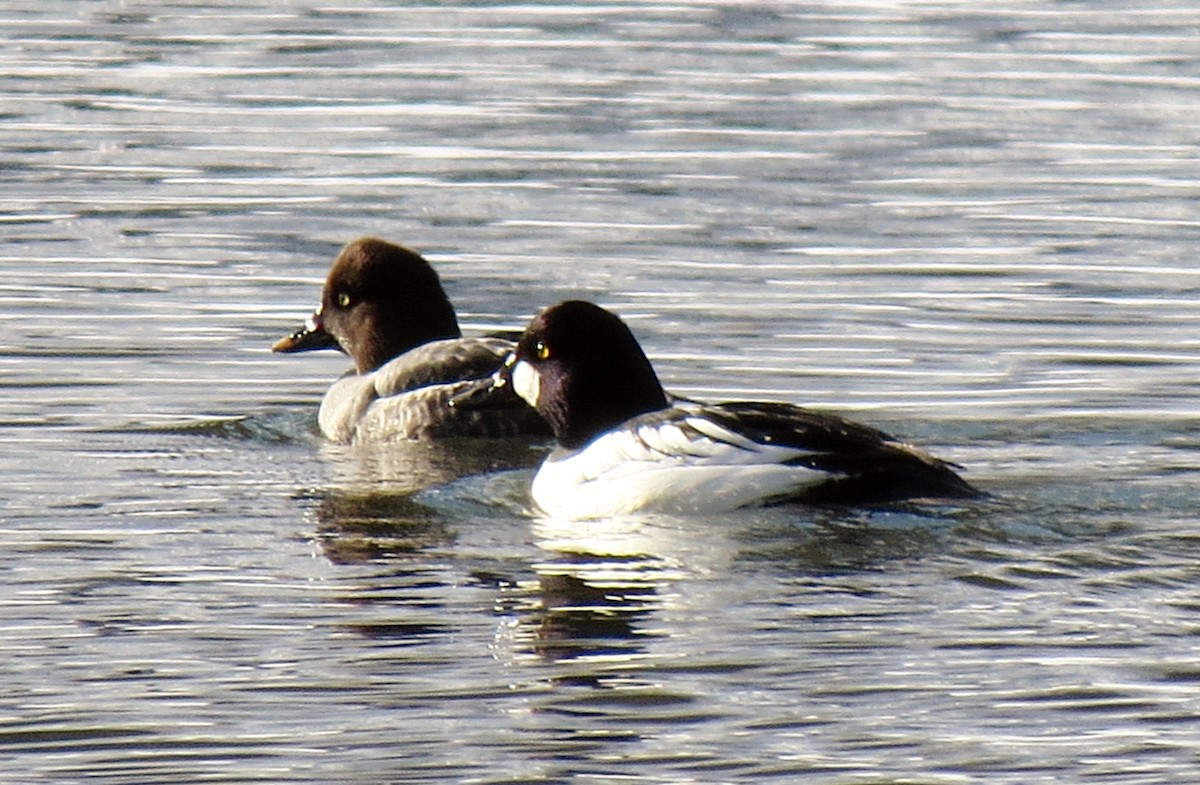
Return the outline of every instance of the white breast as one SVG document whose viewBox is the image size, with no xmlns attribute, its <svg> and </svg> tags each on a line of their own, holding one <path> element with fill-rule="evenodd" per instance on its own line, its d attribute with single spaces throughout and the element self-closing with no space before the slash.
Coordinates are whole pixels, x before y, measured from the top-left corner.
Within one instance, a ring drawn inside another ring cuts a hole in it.
<svg viewBox="0 0 1200 785">
<path fill-rule="evenodd" d="M 321 432 L 329 440 L 338 443 L 348 443 L 352 441 L 359 423 L 371 405 L 377 398 L 375 387 L 369 375 L 365 376 L 350 373 L 335 382 L 324 396 L 319 410 L 318 419 Z"/>
</svg>

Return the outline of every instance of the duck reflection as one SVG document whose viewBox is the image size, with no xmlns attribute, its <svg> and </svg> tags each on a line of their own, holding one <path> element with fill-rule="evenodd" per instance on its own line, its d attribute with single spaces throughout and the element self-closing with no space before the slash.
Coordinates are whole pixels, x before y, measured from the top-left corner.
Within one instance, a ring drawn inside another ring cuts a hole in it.
<svg viewBox="0 0 1200 785">
<path fill-rule="evenodd" d="M 652 528 L 628 519 L 615 519 L 580 527 L 570 524 L 575 531 L 562 531 L 554 521 L 537 521 L 534 526 L 544 558 L 532 565 L 537 579 L 515 587 L 501 600 L 500 609 L 507 619 L 498 632 L 497 651 L 517 660 L 576 665 L 553 678 L 554 683 L 599 686 L 615 678 L 626 663 L 648 657 L 647 644 L 663 634 L 649 621 L 671 598 L 670 586 L 682 573 L 673 560 L 654 553 Z"/>
<path fill-rule="evenodd" d="M 471 475 L 480 475 L 536 465 L 545 453 L 545 446 L 523 439 L 458 439 L 400 441 L 384 444 L 367 444 L 354 446 L 323 444 L 321 450 L 322 458 L 332 471 L 333 487 L 341 491 L 363 493 L 409 494 Z"/>
<path fill-rule="evenodd" d="M 546 662 L 573 660 L 601 661 L 611 663 L 634 658 L 644 653 L 644 641 L 656 635 L 638 626 L 662 605 L 656 586 L 649 582 L 592 582 L 577 573 L 541 572 L 538 577 L 536 594 L 528 606 L 518 610 L 511 640 L 516 649 Z M 595 675 L 572 674 L 563 678 L 573 681 L 594 682 Z"/>
<path fill-rule="evenodd" d="M 317 539 L 327 558 L 336 564 L 359 564 L 386 558 L 407 555 L 432 547 L 451 543 L 454 539 L 454 532 L 437 512 L 405 495 L 394 495 L 383 493 L 360 493 L 335 491 L 320 496 L 313 510 L 317 523 Z"/>
<path fill-rule="evenodd" d="M 747 570 L 763 569 L 799 576 L 846 574 L 877 570 L 900 560 L 925 557 L 940 550 L 958 533 L 963 533 L 977 521 L 986 521 L 986 507 L 981 505 L 957 507 L 898 504 L 874 509 L 816 508 L 801 513 L 786 507 L 763 511 L 747 518 L 744 524 L 731 532 L 732 569 Z"/>
<path fill-rule="evenodd" d="M 565 665 L 552 679 L 553 683 L 599 686 L 619 677 L 623 663 L 648 656 L 646 644 L 662 635 L 650 621 L 672 594 L 668 588 L 683 572 L 670 556 L 678 542 L 676 530 L 643 519 L 621 518 L 587 524 L 525 518 L 527 479 L 517 483 L 523 498 L 498 502 L 516 517 L 496 516 L 496 507 L 470 526 L 502 526 L 520 521 L 522 557 L 517 564 L 474 571 L 471 578 L 496 590 L 496 611 L 503 617 L 493 649 L 497 657 L 518 662 L 560 663 Z M 471 539 L 475 534 L 463 535 L 473 513 L 453 506 L 463 499 L 429 492 L 468 477 L 505 475 L 505 470 L 533 467 L 544 451 L 522 439 L 485 441 L 464 439 L 351 446 L 324 444 L 321 452 L 333 475 L 328 486 L 313 493 L 317 540 L 328 560 L 337 564 L 396 563 L 397 569 L 372 577 L 395 589 L 397 576 L 420 573 L 423 554 Z M 363 635 L 396 635 L 414 641 L 408 618 L 399 624 L 392 617 L 372 620 Z M 489 503 L 506 493 L 504 484 L 486 486 Z M 371 593 L 372 604 L 397 595 L 391 590 Z M 531 521 L 537 552 L 529 558 Z"/>
<path fill-rule="evenodd" d="M 436 442 L 416 440 L 393 443 L 350 446 L 323 444 L 322 453 L 334 476 L 329 486 L 313 493 L 317 501 L 312 511 L 317 523 L 317 538 L 326 556 L 335 563 L 360 563 L 408 554 L 454 542 L 455 534 L 444 513 L 417 499 L 418 492 L 464 477 L 535 465 L 542 452 L 523 439 L 501 439 L 489 440 L 449 439 Z"/>
</svg>

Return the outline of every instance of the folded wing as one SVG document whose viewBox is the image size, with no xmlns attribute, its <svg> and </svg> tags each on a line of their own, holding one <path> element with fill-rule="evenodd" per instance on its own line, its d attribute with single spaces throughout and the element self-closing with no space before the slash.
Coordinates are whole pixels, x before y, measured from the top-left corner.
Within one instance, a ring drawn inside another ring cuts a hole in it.
<svg viewBox="0 0 1200 785">
<path fill-rule="evenodd" d="M 809 469 L 827 475 L 825 480 L 800 486 L 788 498 L 812 502 L 879 501 L 919 497 L 966 498 L 982 495 L 955 473 L 954 466 L 910 445 L 898 441 L 885 432 L 835 416 L 784 403 L 762 402 L 735 402 L 706 405 L 680 399 L 673 408 L 640 417 L 632 431 L 637 439 L 626 443 L 628 452 L 645 451 L 648 457 L 673 458 L 701 465 L 757 465 L 773 463 Z"/>
</svg>

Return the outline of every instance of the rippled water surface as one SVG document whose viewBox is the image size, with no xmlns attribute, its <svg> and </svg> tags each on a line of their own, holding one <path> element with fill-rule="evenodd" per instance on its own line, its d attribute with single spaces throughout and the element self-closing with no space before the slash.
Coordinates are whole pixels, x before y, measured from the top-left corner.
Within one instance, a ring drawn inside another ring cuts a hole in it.
<svg viewBox="0 0 1200 785">
<path fill-rule="evenodd" d="M 990 783 L 1194 781 L 1200 758 L 1200 530 L 1197 525 L 1200 238 L 1200 7 L 1106 3 L 814 3 L 410 4 L 45 2 L 8 2 L 0 13 L 0 442 L 0 752 L 7 782 L 637 782 Z M 785 399 L 849 414 L 957 460 L 993 500 L 952 509 L 771 511 L 561 527 L 530 515 L 525 487 L 539 452 L 519 443 L 417 445 L 370 451 L 322 446 L 313 426 L 321 393 L 348 364 L 340 355 L 272 356 L 268 346 L 308 314 L 336 249 L 363 233 L 413 244 L 433 259 L 469 333 L 519 325 L 539 307 L 572 295 L 598 300 L 626 316 L 672 390 L 700 397 Z"/>
</svg>

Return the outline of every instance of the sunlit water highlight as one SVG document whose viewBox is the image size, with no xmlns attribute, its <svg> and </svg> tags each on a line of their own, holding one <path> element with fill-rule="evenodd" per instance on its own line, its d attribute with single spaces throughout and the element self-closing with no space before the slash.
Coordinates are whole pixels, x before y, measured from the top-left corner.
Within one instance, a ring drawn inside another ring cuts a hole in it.
<svg viewBox="0 0 1200 785">
<path fill-rule="evenodd" d="M 1197 147 L 1195 8 L 1036 4 L 968 8 L 951 3 L 490 5 L 120 4 L 56 2 L 6 4 L 0 48 L 0 265 L 0 540 L 6 552 L 0 608 L 0 754 L 11 782 L 924 782 L 1190 782 L 1199 746 L 1195 403 L 1200 370 Z M 572 295 L 599 300 L 628 318 L 671 390 L 699 397 L 783 399 L 851 414 L 958 461 L 994 499 L 959 509 L 758 511 L 715 517 L 605 521 L 583 530 L 533 518 L 525 489 L 539 451 L 519 443 L 353 450 L 322 445 L 313 432 L 316 404 L 345 358 L 271 356 L 267 347 L 311 311 L 328 264 L 343 242 L 368 232 L 414 244 L 434 260 L 469 332 L 515 327 L 541 306 Z"/>
</svg>

